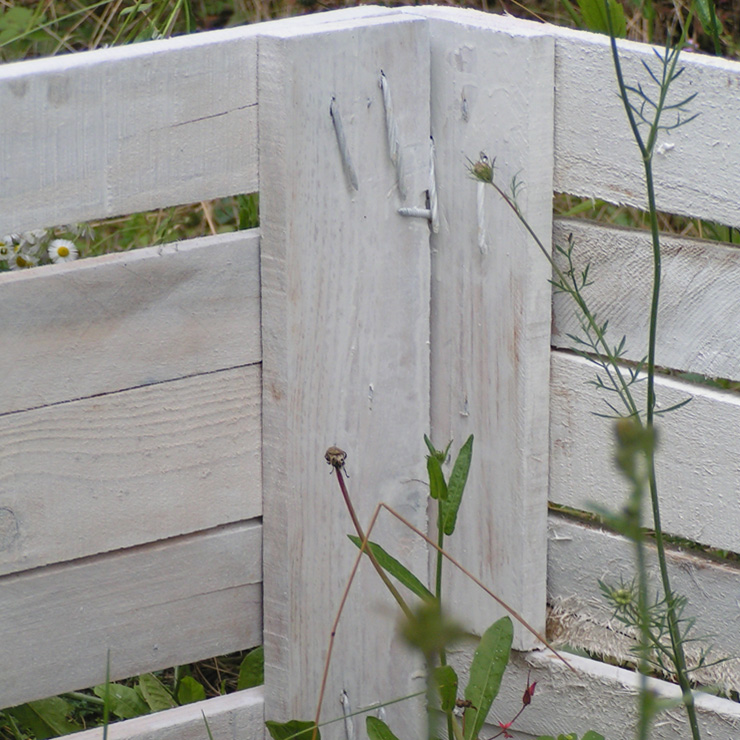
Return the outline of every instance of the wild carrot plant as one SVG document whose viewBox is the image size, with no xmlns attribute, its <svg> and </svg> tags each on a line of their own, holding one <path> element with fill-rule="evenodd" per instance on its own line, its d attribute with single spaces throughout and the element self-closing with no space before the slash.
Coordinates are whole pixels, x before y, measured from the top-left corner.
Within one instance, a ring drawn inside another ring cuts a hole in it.
<svg viewBox="0 0 740 740">
<path fill-rule="evenodd" d="M 648 77 L 644 83 L 629 84 L 625 81 L 610 14 L 606 11 L 605 18 L 611 32 L 611 50 L 618 90 L 643 166 L 652 245 L 652 293 L 649 308 L 649 334 L 645 358 L 634 367 L 622 364 L 626 337 L 611 345 L 607 337 L 608 319 L 604 320 L 589 308 L 586 293 L 590 284 L 589 265 L 579 272 L 574 265 L 572 236 L 566 245 L 555 245 L 552 254 L 529 224 L 516 198 L 522 185 L 515 176 L 506 189 L 496 182 L 495 163 L 483 155 L 469 167 L 472 177 L 490 185 L 513 211 L 553 267 L 553 291 L 568 294 L 575 305 L 581 329 L 580 335 L 569 335 L 577 352 L 596 367 L 595 385 L 610 395 L 608 416 L 619 419 L 616 427 L 617 465 L 630 484 L 630 492 L 626 505 L 617 513 L 603 512 L 607 523 L 634 542 L 637 572 L 633 587 L 619 588 L 601 583 L 602 589 L 622 619 L 638 629 L 640 636 L 636 650 L 641 681 L 637 738 L 647 740 L 654 715 L 663 707 L 648 689 L 647 676 L 656 666 L 675 678 L 680 687 L 693 740 L 699 740 L 700 732 L 684 648 L 691 622 L 681 618 L 685 599 L 673 591 L 668 572 L 655 467 L 656 416 L 684 405 L 690 398 L 669 408 L 658 410 L 655 389 L 657 328 L 661 281 L 661 251 L 653 169 L 653 158 L 659 133 L 682 126 L 695 118 L 687 109 L 697 93 L 678 100 L 668 98 L 671 87 L 684 71 L 677 64 L 688 24 L 676 45 L 667 44 L 662 52 L 655 49 L 654 63 L 641 62 Z M 651 602 L 648 597 L 644 525 L 642 514 L 645 499 L 649 500 L 660 574 L 661 598 Z M 646 383 L 646 401 L 641 406 L 633 393 L 635 383 Z"/>
</svg>

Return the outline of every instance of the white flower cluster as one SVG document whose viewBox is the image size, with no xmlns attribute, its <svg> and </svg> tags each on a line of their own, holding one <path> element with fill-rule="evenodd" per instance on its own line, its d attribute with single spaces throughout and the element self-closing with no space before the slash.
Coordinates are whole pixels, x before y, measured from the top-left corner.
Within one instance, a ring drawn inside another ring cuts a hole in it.
<svg viewBox="0 0 740 740">
<path fill-rule="evenodd" d="M 26 232 L 10 234 L 0 237 L 0 270 L 4 269 L 17 270 L 28 268 L 47 262 L 57 263 L 71 261 L 77 259 L 79 255 L 79 251 L 74 242 L 65 238 L 55 238 L 55 232 L 51 229 L 38 229 Z M 77 233 L 78 227 L 69 227 L 66 231 Z"/>
</svg>

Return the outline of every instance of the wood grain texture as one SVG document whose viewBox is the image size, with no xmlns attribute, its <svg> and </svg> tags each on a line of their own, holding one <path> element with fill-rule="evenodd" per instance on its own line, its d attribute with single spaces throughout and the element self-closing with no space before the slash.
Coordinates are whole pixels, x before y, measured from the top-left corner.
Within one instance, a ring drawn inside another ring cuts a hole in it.
<svg viewBox="0 0 740 740">
<path fill-rule="evenodd" d="M 0 73 L 0 105 L 5 114 L 0 122 L 0 155 L 4 165 L 0 180 L 0 233 L 65 224 L 257 190 L 256 25 L 133 45 L 5 65 Z"/>
<path fill-rule="evenodd" d="M 693 399 L 687 406 L 657 419 L 659 442 L 656 461 L 663 529 L 667 532 L 719 548 L 740 551 L 740 511 L 737 504 L 740 493 L 740 443 L 737 431 L 740 427 L 740 398 L 736 393 L 719 391 L 658 376 L 655 381 L 659 407 L 666 408 L 688 397 Z M 629 492 L 613 461 L 614 441 L 611 421 L 595 416 L 593 412 L 609 412 L 603 401 L 604 394 L 588 383 L 594 378 L 594 366 L 581 358 L 554 352 L 552 356 L 550 498 L 553 502 L 591 511 L 594 504 L 611 508 L 620 506 Z"/>
<path fill-rule="evenodd" d="M 436 145 L 440 220 L 440 233 L 432 236 L 432 431 L 438 448 L 455 438 L 454 451 L 474 432 L 473 465 L 456 532 L 448 543 L 449 550 L 537 629 L 544 629 L 546 552 L 545 547 L 548 458 L 550 310 L 549 269 L 546 260 L 492 188 L 486 189 L 484 205 L 485 247 L 478 240 L 477 184 L 467 175 L 467 158 L 475 160 L 482 149 L 496 161 L 496 180 L 506 186 L 515 174 L 526 184 L 520 204 L 536 232 L 548 238 L 551 232 L 553 44 L 538 27 L 482 13 L 436 8 L 423 10 L 430 23 L 432 42 L 432 129 Z M 460 617 L 481 632 L 504 612 L 476 586 L 448 569 L 447 598 L 460 609 Z M 535 639 L 517 624 L 515 645 L 534 646 Z"/>
<path fill-rule="evenodd" d="M 3 597 L 0 607 L 0 650 L 5 668 L 0 677 L 0 702 L 3 707 L 105 682 L 107 653 L 110 649 L 110 671 L 112 680 L 236 651 L 260 644 L 262 627 L 261 570 L 261 523 L 253 520 L 136 548 L 0 578 Z"/>
<path fill-rule="evenodd" d="M 635 641 L 625 633 L 625 628 L 614 617 L 614 607 L 602 596 L 598 583 L 599 579 L 614 587 L 632 583 L 636 571 L 633 543 L 620 536 L 552 514 L 549 521 L 548 601 L 553 609 L 549 632 L 555 642 L 609 656 L 619 662 L 633 662 Z M 692 673 L 693 679 L 704 685 L 716 685 L 728 692 L 740 689 L 740 661 L 737 655 L 737 635 L 740 624 L 736 597 L 740 590 L 740 569 L 675 549 L 668 549 L 668 563 L 672 587 L 676 593 L 689 599 L 683 617 L 697 619 L 691 636 L 700 640 L 686 643 L 687 660 L 694 666 L 702 649 L 712 649 L 707 663 L 722 659 L 726 662 Z M 647 547 L 647 556 L 651 595 L 659 590 L 659 572 L 654 547 Z"/>
<path fill-rule="evenodd" d="M 0 314 L 14 318 L 1 324 L 4 382 L 0 400 L 0 414 L 253 363 L 261 360 L 260 335 L 259 235 L 255 230 L 180 242 L 173 244 L 0 275 Z"/>
<path fill-rule="evenodd" d="M 544 735 L 557 737 L 559 733 L 576 733 L 580 739 L 591 728 L 610 740 L 633 740 L 635 735 L 638 695 L 638 677 L 634 672 L 578 656 L 567 655 L 569 661 L 576 670 L 574 674 L 548 651 L 538 651 L 527 654 L 513 654 L 500 691 L 490 716 L 491 726 L 483 728 L 482 737 L 492 737 L 498 730 L 497 721 L 509 721 L 522 706 L 522 696 L 528 680 L 538 682 L 532 703 L 513 726 L 516 740 Z M 736 702 L 697 692 L 695 698 L 703 738 L 727 740 L 737 737 L 740 730 L 740 711 Z M 682 740 L 691 736 L 680 702 L 680 691 L 676 685 L 651 679 L 650 685 L 660 697 L 673 699 L 678 706 L 661 714 L 651 727 L 650 740 Z"/>
<path fill-rule="evenodd" d="M 260 141 L 263 308 L 263 452 L 265 544 L 265 633 L 267 718 L 313 717 L 332 619 L 357 552 L 345 538 L 352 525 L 323 454 L 334 443 L 346 451 L 350 490 L 364 526 L 379 501 L 387 502 L 424 529 L 426 525 L 423 434 L 429 425 L 429 231 L 426 222 L 397 215 L 400 205 L 423 205 L 429 167 L 429 75 L 427 22 L 388 11 L 372 18 L 359 9 L 319 24 L 272 24 L 260 38 Z M 397 608 L 368 564 L 364 562 L 340 624 L 323 717 L 337 717 L 339 692 L 346 688 L 353 708 L 421 690 L 416 656 L 411 657 L 394 630 Z M 423 577 L 428 560 L 423 542 L 386 518 L 372 535 Z M 407 201 L 401 199 L 388 148 L 383 101 L 379 85 L 381 69 L 391 86 L 402 154 Z M 332 98 L 341 118 L 360 189 L 355 191 L 346 178 L 330 113 Z M 407 704 L 386 710 L 398 736 L 415 736 L 420 730 L 421 712 Z M 325 727 L 328 738 L 344 736 L 341 726 Z"/>
<path fill-rule="evenodd" d="M 555 152 L 555 190 L 585 197 L 594 197 L 647 209 L 642 163 L 617 90 L 608 37 L 548 26 L 556 41 Z M 703 55 L 683 53 L 679 63 L 686 70 L 672 86 L 668 103 L 676 102 L 696 92 L 698 96 L 689 106 L 692 113 L 701 112 L 700 118 L 675 130 L 660 132 L 654 162 L 654 173 L 658 208 L 666 212 L 707 219 L 734 226 L 740 225 L 740 205 L 736 196 L 740 188 L 740 151 L 735 143 L 740 117 L 740 63 Z M 620 57 L 626 84 L 642 84 L 650 94 L 656 89 L 641 63 L 646 62 L 654 69 L 657 62 L 651 45 L 619 40 Z"/>
<path fill-rule="evenodd" d="M 664 236 L 661 240 L 662 275 L 656 355 L 659 366 L 721 378 L 740 379 L 740 324 L 733 318 L 740 313 L 740 296 L 737 285 L 740 274 L 740 250 L 713 242 Z M 594 283 L 583 292 L 592 310 L 597 312 L 601 322 L 609 318 L 608 337 L 611 344 L 616 344 L 626 335 L 625 355 L 627 359 L 638 361 L 646 355 L 652 279 L 652 247 L 648 232 L 604 227 L 584 221 L 564 220 L 556 222 L 553 239 L 559 244 L 567 246 L 568 235 L 572 233 L 575 244 L 574 259 L 578 271 L 591 262 L 589 278 Z M 553 346 L 571 347 L 575 344 L 566 334 L 581 334 L 573 303 L 568 296 L 561 294 L 553 297 Z"/>
<path fill-rule="evenodd" d="M 219 740 L 260 740 L 265 736 L 263 686 L 230 694 L 113 724 L 108 727 L 107 740 L 203 740 L 207 735 L 203 717 L 204 713 L 213 736 Z M 103 728 L 96 728 L 68 736 L 70 740 L 103 740 Z"/>
<path fill-rule="evenodd" d="M 0 575 L 153 541 L 261 515 L 261 382 L 259 366 L 249 366 L 0 417 Z"/>
</svg>

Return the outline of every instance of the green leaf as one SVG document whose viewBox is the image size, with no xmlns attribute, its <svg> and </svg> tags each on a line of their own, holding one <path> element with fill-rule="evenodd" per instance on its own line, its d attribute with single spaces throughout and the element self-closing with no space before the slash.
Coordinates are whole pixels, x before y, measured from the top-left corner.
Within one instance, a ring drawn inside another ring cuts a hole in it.
<svg viewBox="0 0 740 740">
<path fill-rule="evenodd" d="M 584 734 L 582 740 L 605 740 L 604 736 L 592 730 L 590 730 Z"/>
<path fill-rule="evenodd" d="M 434 679 L 440 696 L 441 704 L 441 709 L 446 712 L 454 709 L 456 704 L 458 684 L 458 677 L 451 665 L 439 665 L 434 670 Z"/>
<path fill-rule="evenodd" d="M 29 30 L 34 22 L 34 13 L 28 8 L 21 6 L 7 8 L 0 16 L 0 45 L 22 36 Z"/>
<path fill-rule="evenodd" d="M 177 704 L 169 691 L 156 676 L 150 673 L 141 675 L 138 682 L 142 695 L 152 712 L 155 712 L 175 707 Z"/>
<path fill-rule="evenodd" d="M 448 496 L 442 507 L 443 525 L 443 532 L 448 536 L 454 532 L 458 512 L 462 499 L 469 472 L 472 456 L 473 442 L 474 438 L 472 433 L 459 451 L 448 482 Z"/>
<path fill-rule="evenodd" d="M 83 730 L 83 726 L 68 719 L 72 709 L 71 704 L 59 697 L 53 697 L 23 704 L 3 711 L 10 715 L 39 740 L 43 740 Z"/>
<path fill-rule="evenodd" d="M 366 716 L 366 727 L 369 740 L 399 740 L 382 720 L 372 716 Z"/>
<path fill-rule="evenodd" d="M 207 733 L 209 740 L 214 740 L 214 738 L 204 711 L 201 711 L 201 713 L 203 720 Z"/>
<path fill-rule="evenodd" d="M 474 708 L 466 711 L 465 740 L 476 740 L 490 710 L 491 705 L 499 690 L 503 674 L 507 666 L 513 637 L 513 626 L 510 618 L 506 616 L 497 621 L 486 630 L 475 653 L 471 664 L 469 681 L 465 691 L 465 699 L 471 702 Z"/>
<path fill-rule="evenodd" d="M 605 0 L 578 0 L 585 27 L 590 31 L 606 34 L 610 34 L 609 20 L 610 16 L 612 30 L 615 37 L 623 39 L 626 35 L 626 21 L 622 5 L 616 0 L 607 0 L 609 16 L 608 18 L 605 6 Z"/>
<path fill-rule="evenodd" d="M 704 29 L 709 35 L 713 35 L 713 28 L 716 28 L 718 33 L 723 33 L 723 28 L 720 20 L 717 16 L 714 10 L 714 5 L 713 0 L 696 0 L 694 6 L 700 21 Z"/>
<path fill-rule="evenodd" d="M 108 683 L 108 691 L 109 711 L 121 719 L 128 719 L 149 714 L 151 710 L 139 693 L 133 688 L 121 684 L 113 683 Z M 93 688 L 94 694 L 100 698 L 105 700 L 106 690 L 106 684 L 101 684 Z"/>
<path fill-rule="evenodd" d="M 273 721 L 266 721 L 265 724 L 273 740 L 311 740 L 314 728 L 316 727 L 315 722 L 311 721 L 291 720 L 284 723 Z M 316 740 L 320 740 L 320 733 L 317 727 L 315 736 Z"/>
<path fill-rule="evenodd" d="M 239 672 L 237 684 L 237 690 L 241 690 L 250 688 L 264 684 L 264 649 L 261 645 L 247 654 L 242 661 Z"/>
<path fill-rule="evenodd" d="M 429 602 L 434 601 L 434 597 L 431 593 L 416 576 L 380 546 L 376 543 L 368 542 L 366 548 L 370 550 L 380 566 L 388 573 L 396 579 L 413 593 L 425 601 Z M 350 534 L 348 537 L 359 549 L 362 542 L 359 537 Z"/>
<path fill-rule="evenodd" d="M 440 461 L 434 456 L 427 456 L 427 469 L 429 481 L 429 488 L 430 496 L 434 499 L 446 500 L 448 496 L 448 489 L 441 467 Z"/>
<path fill-rule="evenodd" d="M 191 676 L 183 676 L 179 683 L 177 694 L 177 702 L 182 705 L 204 700 L 206 696 L 205 688 L 201 683 Z"/>
</svg>

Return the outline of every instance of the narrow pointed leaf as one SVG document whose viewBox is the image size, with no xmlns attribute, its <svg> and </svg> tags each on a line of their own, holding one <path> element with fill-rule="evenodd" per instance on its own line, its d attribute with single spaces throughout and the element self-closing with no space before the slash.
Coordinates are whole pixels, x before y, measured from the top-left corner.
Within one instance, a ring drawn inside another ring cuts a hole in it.
<svg viewBox="0 0 740 740">
<path fill-rule="evenodd" d="M 204 723 L 209 740 L 214 740 L 214 738 L 207 719 L 204 711 L 201 711 L 202 718 Z"/>
<path fill-rule="evenodd" d="M 455 708 L 457 698 L 458 680 L 457 675 L 451 665 L 440 665 L 435 668 L 434 673 L 434 677 L 440 698 L 441 708 L 444 712 L 451 711 Z"/>
<path fill-rule="evenodd" d="M 273 740 L 311 740 L 316 724 L 312 721 L 292 720 L 283 723 L 269 720 L 264 722 Z M 316 728 L 316 740 L 320 740 L 320 731 Z"/>
<path fill-rule="evenodd" d="M 429 481 L 429 488 L 430 496 L 434 499 L 446 500 L 448 495 L 448 488 L 444 478 L 439 459 L 431 455 L 427 457 L 427 469 Z"/>
<path fill-rule="evenodd" d="M 470 468 L 474 438 L 471 434 L 459 451 L 448 482 L 448 496 L 442 507 L 443 523 L 443 532 L 448 536 L 454 532 L 458 512 L 462 499 Z"/>
<path fill-rule="evenodd" d="M 503 675 L 508 663 L 513 636 L 513 627 L 511 619 L 507 616 L 500 619 L 488 628 L 482 637 L 471 664 L 469 681 L 465 691 L 465 699 L 471 702 L 475 710 L 471 709 L 466 710 L 464 740 L 476 740 L 486 719 L 492 703 L 498 693 Z"/>
<path fill-rule="evenodd" d="M 396 579 L 413 593 L 425 601 L 430 602 L 434 601 L 434 596 L 415 575 L 379 545 L 373 542 L 368 542 L 367 547 L 372 553 L 380 566 L 390 575 Z M 362 542 L 358 536 L 349 534 L 348 538 L 360 549 Z"/>
<path fill-rule="evenodd" d="M 384 721 L 372 716 L 367 716 L 366 721 L 366 727 L 369 740 L 398 740 L 398 739 Z"/>
</svg>

